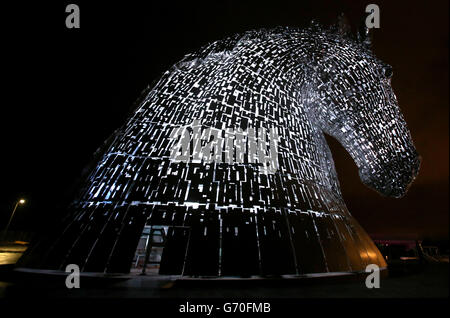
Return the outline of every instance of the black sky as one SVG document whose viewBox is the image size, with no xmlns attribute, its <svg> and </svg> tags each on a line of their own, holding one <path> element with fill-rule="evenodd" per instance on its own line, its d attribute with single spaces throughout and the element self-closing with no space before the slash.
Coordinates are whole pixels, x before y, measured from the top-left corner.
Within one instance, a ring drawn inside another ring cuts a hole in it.
<svg viewBox="0 0 450 318">
<path fill-rule="evenodd" d="M 393 86 L 419 152 L 423 158 L 421 172 L 407 196 L 401 199 L 384 198 L 364 186 L 359 180 L 356 168 L 349 156 L 334 140 L 330 141 L 345 199 L 350 211 L 372 236 L 385 238 L 448 237 L 448 1 L 340 1 L 251 1 L 234 1 L 195 3 L 182 2 L 133 4 L 129 1 L 118 2 L 68 1 L 54 4 L 34 1 L 2 5 L 1 18 L 4 90 L 0 112 L 2 144 L 1 156 L 0 229 L 5 225 L 16 198 L 23 196 L 30 202 L 18 211 L 13 229 L 32 229 L 53 219 L 55 206 L 62 205 L 94 152 L 111 133 L 122 124 L 142 90 L 186 53 L 207 43 L 235 33 L 262 27 L 289 26 L 304 26 L 313 18 L 324 24 L 333 23 L 340 12 L 344 12 L 354 27 L 358 25 L 367 3 L 378 3 L 381 11 L 381 28 L 374 31 L 374 52 L 380 58 L 394 67 Z M 70 3 L 79 4 L 81 11 L 81 29 L 65 29 L 65 6 Z"/>
</svg>

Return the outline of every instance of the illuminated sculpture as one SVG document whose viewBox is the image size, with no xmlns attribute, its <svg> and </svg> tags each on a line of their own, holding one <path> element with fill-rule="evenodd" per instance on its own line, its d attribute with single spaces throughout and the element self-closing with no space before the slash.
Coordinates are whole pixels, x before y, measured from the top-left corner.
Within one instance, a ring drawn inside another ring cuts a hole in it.
<svg viewBox="0 0 450 318">
<path fill-rule="evenodd" d="M 324 132 L 337 139 L 356 161 L 362 182 L 383 194 L 396 197 L 402 196 L 418 172 L 419 160 L 390 83 L 392 68 L 380 61 L 370 52 L 366 29 L 355 39 L 338 28 L 325 29 L 313 24 L 307 29 L 283 28 L 253 31 L 210 44 L 195 53 L 187 55 L 146 92 L 136 111 L 113 137 L 86 183 L 81 196 L 70 208 L 64 224 L 56 235 L 36 246 L 23 261 L 22 266 L 63 270 L 67 264 L 74 263 L 87 272 L 124 273 L 129 271 L 139 238 L 145 225 L 164 225 L 168 230 L 160 270 L 161 274 L 211 276 L 288 275 L 363 271 L 368 263 L 386 267 L 384 259 L 369 237 L 349 213 L 343 201 L 331 153 L 324 136 Z"/>
</svg>

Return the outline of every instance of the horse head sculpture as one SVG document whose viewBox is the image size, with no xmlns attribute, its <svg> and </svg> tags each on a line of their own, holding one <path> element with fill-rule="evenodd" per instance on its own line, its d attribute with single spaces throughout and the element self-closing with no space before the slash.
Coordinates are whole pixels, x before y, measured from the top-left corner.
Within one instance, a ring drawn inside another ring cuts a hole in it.
<svg viewBox="0 0 450 318">
<path fill-rule="evenodd" d="M 386 268 L 386 262 L 369 237 L 348 211 L 342 198 L 332 157 L 323 133 L 336 137 L 355 160 L 362 182 L 384 194 L 396 197 L 402 196 L 418 171 L 419 159 L 390 84 L 392 68 L 376 58 L 370 50 L 366 29 L 358 36 L 349 36 L 341 29 L 327 29 L 314 25 L 306 29 L 290 28 L 251 31 L 209 44 L 184 58 L 164 74 L 157 83 L 146 91 L 136 110 L 103 150 L 103 156 L 86 180 L 80 196 L 69 208 L 65 223 L 40 244 L 29 250 L 21 265 L 26 267 L 62 269 L 68 264 L 78 264 L 83 272 L 128 273 L 132 263 L 138 266 L 141 254 L 134 253 L 140 241 L 156 231 L 165 233 L 159 273 L 175 275 L 221 276 L 238 275 L 307 275 L 312 273 L 361 272 L 371 263 Z M 260 169 L 268 154 L 276 163 L 272 169 Z M 177 159 L 177 138 L 183 142 L 182 161 Z M 148 243 L 143 254 L 146 260 L 153 251 Z"/>
<path fill-rule="evenodd" d="M 327 42 L 325 55 L 318 70 L 318 77 L 316 81 L 316 86 L 320 87 L 316 101 L 316 113 L 323 131 L 337 139 L 345 148 L 356 162 L 362 182 L 386 196 L 399 197 L 403 196 L 411 183 L 418 173 L 420 161 L 405 121 L 400 111 L 397 99 L 391 86 L 391 79 L 393 75 L 392 67 L 376 58 L 370 48 L 370 42 L 367 28 L 363 28 L 355 39 L 351 39 L 349 35 L 345 34 L 335 37 L 331 43 Z"/>
</svg>

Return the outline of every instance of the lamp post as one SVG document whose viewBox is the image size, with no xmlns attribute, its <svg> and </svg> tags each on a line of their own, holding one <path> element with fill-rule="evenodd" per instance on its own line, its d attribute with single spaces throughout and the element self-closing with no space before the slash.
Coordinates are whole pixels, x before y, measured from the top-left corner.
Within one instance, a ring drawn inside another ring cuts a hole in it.
<svg viewBox="0 0 450 318">
<path fill-rule="evenodd" d="M 26 203 L 25 199 L 19 199 L 16 203 L 15 205 L 12 213 L 8 223 L 4 231 L 3 240 L 4 241 L 6 237 L 6 235 L 10 225 L 15 213 L 17 208 L 19 204 L 22 205 Z"/>
</svg>

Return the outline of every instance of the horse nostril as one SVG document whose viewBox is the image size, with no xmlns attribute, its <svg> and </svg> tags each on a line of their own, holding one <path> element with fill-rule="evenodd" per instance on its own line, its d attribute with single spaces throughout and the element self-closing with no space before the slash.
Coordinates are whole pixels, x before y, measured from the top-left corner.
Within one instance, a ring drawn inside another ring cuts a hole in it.
<svg viewBox="0 0 450 318">
<path fill-rule="evenodd" d="M 387 78 L 391 78 L 393 74 L 393 72 L 392 67 L 388 66 L 386 67 L 384 67 L 383 70 L 384 76 Z"/>
</svg>

